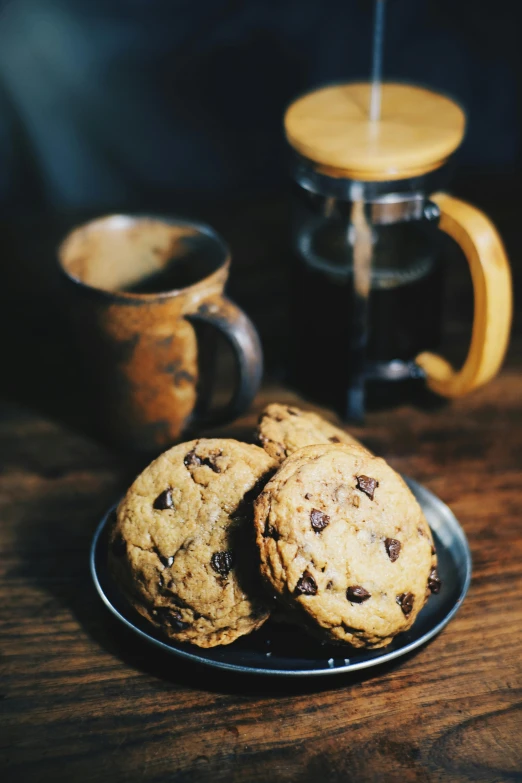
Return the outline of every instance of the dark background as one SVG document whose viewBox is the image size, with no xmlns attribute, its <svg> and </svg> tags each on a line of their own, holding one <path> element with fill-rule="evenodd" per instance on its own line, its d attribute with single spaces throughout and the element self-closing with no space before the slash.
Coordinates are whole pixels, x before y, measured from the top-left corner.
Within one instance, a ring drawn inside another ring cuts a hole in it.
<svg viewBox="0 0 522 783">
<path fill-rule="evenodd" d="M 62 210 L 85 209 L 104 211 L 127 205 L 169 204 L 187 194 L 217 198 L 281 188 L 286 181 L 286 153 L 281 120 L 284 107 L 300 92 L 333 81 L 369 78 L 370 67 L 373 0 L 13 0 L 0 3 L 0 197 L 5 208 Z M 463 166 L 501 169 L 520 165 L 521 126 L 517 100 L 520 83 L 521 3 L 517 0 L 387 0 L 384 77 L 423 84 L 453 96 L 467 111 L 470 126 L 458 161 Z"/>
<path fill-rule="evenodd" d="M 188 215 L 211 222 L 231 245 L 234 259 L 229 292 L 253 318 L 263 337 L 268 369 L 278 372 L 279 350 L 289 327 L 287 257 L 289 157 L 282 130 L 283 110 L 297 94 L 328 82 L 369 78 L 374 0 L 13 0 L 0 3 L 0 325 L 5 371 L 0 391 L 17 400 L 44 408 L 53 415 L 75 407 L 74 349 L 60 306 L 55 258 L 57 242 L 75 225 L 97 215 L 120 210 L 158 211 Z M 409 81 L 448 93 L 467 110 L 469 131 L 457 156 L 452 191 L 478 204 L 497 220 L 510 250 L 509 233 L 518 225 L 521 148 L 520 86 L 522 5 L 519 0 L 388 0 L 383 72 L 387 79 Z M 462 265 L 463 290 L 454 306 L 471 321 L 471 288 Z"/>
</svg>

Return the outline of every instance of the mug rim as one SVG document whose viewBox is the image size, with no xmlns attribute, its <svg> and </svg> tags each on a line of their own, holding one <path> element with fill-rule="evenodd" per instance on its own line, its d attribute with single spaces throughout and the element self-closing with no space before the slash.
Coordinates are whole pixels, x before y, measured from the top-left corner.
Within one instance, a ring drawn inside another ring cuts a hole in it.
<svg viewBox="0 0 522 783">
<path fill-rule="evenodd" d="M 128 302 L 153 302 L 159 300 L 167 300 L 201 288 L 205 288 L 224 271 L 229 268 L 231 260 L 231 254 L 229 246 L 219 233 L 211 226 L 206 223 L 186 218 L 150 213 L 126 213 L 118 212 L 103 215 L 81 224 L 71 229 L 58 245 L 57 254 L 58 266 L 61 273 L 67 280 L 85 291 L 106 298 Z M 190 227 L 214 240 L 223 254 L 222 260 L 211 273 L 187 286 L 154 293 L 141 293 L 104 289 L 87 283 L 67 270 L 64 265 L 64 255 L 65 247 L 69 240 L 76 232 L 90 227 L 97 223 L 101 223 L 115 218 L 129 218 L 134 222 L 151 220 L 174 226 Z"/>
</svg>

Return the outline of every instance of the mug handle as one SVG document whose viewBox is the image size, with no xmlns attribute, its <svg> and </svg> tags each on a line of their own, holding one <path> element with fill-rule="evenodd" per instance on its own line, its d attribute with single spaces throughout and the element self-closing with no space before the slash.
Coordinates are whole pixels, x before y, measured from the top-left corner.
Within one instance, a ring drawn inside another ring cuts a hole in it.
<svg viewBox="0 0 522 783">
<path fill-rule="evenodd" d="M 263 373 L 263 353 L 258 333 L 252 322 L 240 308 L 222 294 L 204 299 L 195 311 L 186 315 L 187 320 L 207 324 L 219 330 L 231 345 L 237 363 L 238 373 L 237 386 L 230 402 L 215 411 L 205 412 L 196 410 L 196 417 L 200 426 L 215 426 L 232 421 L 249 408 L 260 386 Z"/>
<path fill-rule="evenodd" d="M 509 262 L 502 242 L 494 226 L 487 216 L 475 207 L 446 193 L 436 193 L 430 199 L 440 208 L 440 219 L 439 228 L 455 240 L 464 252 L 470 268 L 474 292 L 474 314 L 471 341 L 467 357 L 461 369 L 457 371 L 441 356 L 426 351 L 416 357 L 416 362 L 425 372 L 428 388 L 440 395 L 453 398 L 462 396 L 491 380 L 497 373 L 506 353 L 512 320 L 512 286 Z"/>
</svg>

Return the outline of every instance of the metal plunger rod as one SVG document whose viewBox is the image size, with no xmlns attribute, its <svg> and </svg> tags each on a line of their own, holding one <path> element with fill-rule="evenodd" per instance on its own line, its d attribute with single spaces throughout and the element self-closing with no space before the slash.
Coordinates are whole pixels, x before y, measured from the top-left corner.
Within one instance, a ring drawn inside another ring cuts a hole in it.
<svg viewBox="0 0 522 783">
<path fill-rule="evenodd" d="M 350 380 L 346 403 L 346 416 L 353 421 L 362 421 L 365 413 L 365 369 L 369 327 L 369 314 L 373 247 L 372 228 L 366 216 L 362 190 L 360 196 L 353 196 L 351 216 L 351 230 L 353 237 L 353 268 L 352 333 Z M 381 95 L 382 61 L 385 12 L 385 0 L 375 0 L 375 7 L 372 64 L 372 81 L 370 98 L 369 117 L 371 123 L 378 123 L 381 113 Z"/>
<path fill-rule="evenodd" d="M 353 247 L 353 288 L 352 311 L 352 338 L 350 354 L 350 383 L 346 403 L 346 415 L 350 420 L 360 422 L 364 420 L 365 406 L 365 367 L 369 325 L 369 298 L 371 285 L 372 243 L 372 229 L 365 212 L 365 205 L 361 194 L 359 198 L 354 197 L 351 212 L 351 230 L 354 236 Z"/>
<path fill-rule="evenodd" d="M 381 112 L 381 92 L 382 70 L 385 9 L 385 4 L 386 0 L 375 0 L 375 7 L 372 60 L 372 70 L 371 79 L 372 81 L 369 116 L 371 121 L 374 122 L 379 120 Z"/>
</svg>

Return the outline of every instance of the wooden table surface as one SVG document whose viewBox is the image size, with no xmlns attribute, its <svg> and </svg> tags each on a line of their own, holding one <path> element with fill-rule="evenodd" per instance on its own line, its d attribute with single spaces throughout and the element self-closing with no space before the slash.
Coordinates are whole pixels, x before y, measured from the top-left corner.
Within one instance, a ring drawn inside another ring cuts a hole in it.
<svg viewBox="0 0 522 783">
<path fill-rule="evenodd" d="M 470 397 L 428 411 L 407 406 L 370 414 L 365 427 L 354 432 L 398 469 L 424 483 L 452 507 L 468 536 L 473 556 L 473 579 L 467 599 L 450 625 L 425 647 L 392 664 L 357 674 L 297 681 L 273 681 L 215 672 L 156 653 L 125 631 L 109 614 L 95 592 L 88 570 L 89 545 L 100 515 L 119 495 L 139 468 L 138 460 L 111 451 L 81 431 L 83 401 L 68 388 L 67 359 L 50 314 L 35 292 L 22 304 L 16 282 L 4 306 L 4 340 L 8 370 L 1 380 L 0 425 L 0 776 L 9 783 L 43 781 L 167 781 L 171 783 L 365 781 L 522 781 L 522 329 L 518 318 L 508 359 L 499 378 Z M 232 290 L 255 315 L 259 292 L 254 281 L 277 279 L 277 252 L 259 271 L 259 236 L 273 224 L 270 211 L 243 223 L 257 230 L 249 237 L 233 237 L 232 221 L 222 223 L 236 250 L 237 275 Z M 468 283 L 462 270 L 452 278 L 448 327 L 452 344 L 465 344 L 468 332 L 464 290 Z M 250 413 L 227 430 L 232 435 L 247 436 L 261 406 L 270 400 L 298 400 L 277 383 L 267 383 Z M 520 243 L 516 210 L 497 214 L 510 250 L 519 287 Z M 264 332 L 268 345 L 277 328 L 271 321 Z"/>
</svg>

